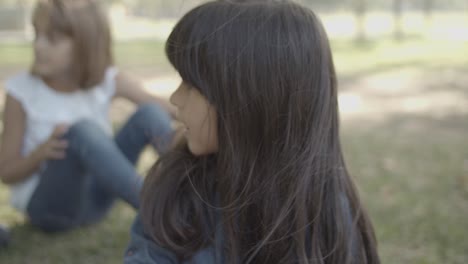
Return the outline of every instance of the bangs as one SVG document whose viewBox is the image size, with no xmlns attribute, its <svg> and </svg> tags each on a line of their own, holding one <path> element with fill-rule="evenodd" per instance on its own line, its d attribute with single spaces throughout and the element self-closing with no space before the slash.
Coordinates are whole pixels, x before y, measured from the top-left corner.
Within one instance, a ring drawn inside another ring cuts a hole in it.
<svg viewBox="0 0 468 264">
<path fill-rule="evenodd" d="M 206 46 L 206 43 L 202 43 L 200 35 L 194 32 L 194 23 L 188 23 L 189 18 L 179 22 L 171 33 L 166 43 L 165 50 L 167 58 L 172 65 L 179 73 L 183 81 L 198 89 L 202 89 L 202 75 L 201 70 L 203 66 L 201 62 L 201 58 L 203 51 L 203 46 Z"/>
<path fill-rule="evenodd" d="M 213 79 L 214 73 L 220 65 L 218 56 L 213 48 L 214 45 L 224 45 L 219 40 L 214 32 L 217 24 L 216 17 L 207 15 L 212 13 L 202 9 L 210 8 L 210 4 L 196 8 L 184 16 L 175 27 L 171 33 L 166 43 L 165 50 L 168 60 L 181 76 L 182 80 L 198 90 L 210 100 L 209 92 L 208 86 L 213 84 L 217 81 Z"/>
<path fill-rule="evenodd" d="M 267 38 L 259 38 L 265 25 L 271 24 L 270 19 L 276 6 L 282 3 L 273 1 L 242 1 L 214 1 L 206 3 L 194 9 L 181 18 L 172 31 L 166 43 L 165 50 L 168 59 L 184 81 L 200 91 L 210 102 L 216 105 L 217 100 L 213 100 L 214 93 L 231 97 L 236 91 L 227 91 L 223 92 L 217 91 L 222 88 L 227 89 L 231 87 L 241 87 L 239 79 L 248 79 L 248 83 L 252 83 L 256 73 L 263 74 L 260 70 L 266 67 L 256 67 L 257 64 L 263 65 L 268 63 L 268 57 L 254 52 L 256 48 L 262 52 L 262 48 L 258 48 L 259 43 L 267 43 Z M 243 92 L 240 88 L 236 94 L 239 98 L 243 98 Z M 253 63 L 257 58 L 262 61 Z M 273 48 L 265 47 L 267 51 Z"/>
<path fill-rule="evenodd" d="M 32 18 L 34 27 L 44 27 L 48 33 L 57 32 L 70 36 L 74 35 L 73 34 L 72 25 L 68 17 L 65 13 L 65 9 L 60 1 L 40 1 L 34 10 Z"/>
</svg>

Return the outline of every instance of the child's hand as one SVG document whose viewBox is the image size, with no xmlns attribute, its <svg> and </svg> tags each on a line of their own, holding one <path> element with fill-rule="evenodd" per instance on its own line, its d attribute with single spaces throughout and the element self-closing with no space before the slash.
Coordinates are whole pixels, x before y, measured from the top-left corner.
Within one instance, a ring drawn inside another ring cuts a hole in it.
<svg viewBox="0 0 468 264">
<path fill-rule="evenodd" d="M 64 125 L 57 125 L 48 140 L 39 146 L 34 153 L 39 160 L 42 161 L 52 159 L 59 160 L 57 159 L 62 159 L 66 157 L 66 150 L 68 146 L 68 141 L 61 138 L 68 131 L 68 127 Z"/>
</svg>

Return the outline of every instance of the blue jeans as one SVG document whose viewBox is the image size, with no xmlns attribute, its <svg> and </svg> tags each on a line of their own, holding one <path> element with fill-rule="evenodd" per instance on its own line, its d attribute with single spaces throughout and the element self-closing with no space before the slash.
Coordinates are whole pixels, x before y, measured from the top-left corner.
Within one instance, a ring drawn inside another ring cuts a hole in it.
<svg viewBox="0 0 468 264">
<path fill-rule="evenodd" d="M 71 127 L 64 137 L 69 143 L 66 159 L 48 161 L 45 169 L 41 172 L 40 181 L 28 205 L 27 211 L 32 224 L 47 232 L 56 232 L 68 230 L 72 228 L 93 223 L 103 218 L 110 209 L 116 198 L 120 198 L 136 209 L 139 207 L 139 195 L 144 179 L 135 171 L 135 164 L 145 146 L 152 144 L 158 153 L 164 152 L 169 146 L 172 137 L 171 120 L 168 114 L 158 106 L 149 104 L 140 107 L 132 116 L 117 134 L 114 140 L 93 122 L 85 120 L 78 122 Z"/>
</svg>

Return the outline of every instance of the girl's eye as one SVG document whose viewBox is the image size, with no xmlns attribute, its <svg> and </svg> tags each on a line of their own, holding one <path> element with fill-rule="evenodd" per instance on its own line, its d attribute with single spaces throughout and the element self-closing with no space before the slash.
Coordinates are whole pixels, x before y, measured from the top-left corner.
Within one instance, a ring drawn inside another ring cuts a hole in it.
<svg viewBox="0 0 468 264">
<path fill-rule="evenodd" d="M 60 41 L 64 36 L 64 35 L 58 32 L 54 31 L 47 33 L 47 39 L 48 37 L 49 41 L 53 43 L 56 42 Z"/>
</svg>

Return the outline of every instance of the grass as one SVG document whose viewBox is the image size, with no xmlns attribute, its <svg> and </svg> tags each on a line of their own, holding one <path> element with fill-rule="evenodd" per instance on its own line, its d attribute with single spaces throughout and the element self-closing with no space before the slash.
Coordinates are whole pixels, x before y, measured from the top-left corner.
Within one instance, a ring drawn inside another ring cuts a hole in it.
<svg viewBox="0 0 468 264">
<path fill-rule="evenodd" d="M 413 38 L 402 42 L 394 42 L 387 39 L 366 43 L 360 46 L 351 41 L 332 40 L 333 51 L 343 90 L 350 91 L 372 100 L 390 100 L 384 93 L 377 97 L 367 97 L 365 91 L 379 92 L 380 85 L 385 86 L 389 80 L 384 78 L 374 87 L 356 87 L 351 84 L 358 80 L 365 84 L 368 76 L 399 70 L 404 74 L 414 69 L 422 71 L 424 76 L 438 76 L 446 71 L 450 73 L 449 83 L 440 82 L 435 77 L 430 85 L 415 78 L 415 87 L 408 87 L 423 96 L 441 90 L 459 95 L 461 107 L 442 113 L 436 108 L 415 113 L 407 112 L 384 112 L 373 118 L 368 118 L 367 113 L 357 117 L 349 117 L 347 113 L 343 113 L 342 140 L 348 164 L 375 225 L 383 264 L 415 263 L 420 264 L 457 264 L 468 263 L 468 225 L 466 219 L 468 212 L 468 118 L 468 107 L 462 104 L 468 100 L 467 79 L 465 74 L 468 69 L 468 44 L 461 42 L 437 41 L 428 42 L 422 39 Z M 29 263 L 119 263 L 129 237 L 128 231 L 135 212 L 120 202 L 106 220 L 95 226 L 81 229 L 65 234 L 50 236 L 37 231 L 24 223 L 24 219 L 7 206 L 7 190 L 3 185 L 0 189 L 0 221 L 12 226 L 13 242 L 9 249 L 0 251 L 0 263 L 16 264 Z M 141 76 L 151 75 L 160 76 L 171 70 L 163 55 L 163 42 L 145 41 L 116 43 L 117 63 L 123 68 L 134 71 Z M 32 56 L 27 44 L 0 44 L 0 79 L 2 69 L 26 67 Z M 398 103 L 406 98 L 404 93 L 393 99 Z M 151 162 L 147 160 L 140 168 L 142 172 Z M 418 84 L 428 86 L 420 88 Z"/>
<path fill-rule="evenodd" d="M 114 54 L 116 54 L 116 63 L 126 68 L 144 68 L 153 67 L 160 70 L 154 73 L 160 73 L 169 68 L 165 56 L 162 51 L 164 50 L 164 42 L 157 40 L 141 40 L 139 41 L 129 41 L 117 42 L 114 48 Z M 32 60 L 33 52 L 32 54 L 31 44 L 27 43 L 0 43 L 0 69 L 17 68 L 26 68 Z"/>
<path fill-rule="evenodd" d="M 0 65 L 3 67 L 23 67 L 30 63 L 32 56 L 31 44 L 21 43 L 2 43 L 0 46 Z"/>
<path fill-rule="evenodd" d="M 383 71 L 404 66 L 415 66 L 427 68 L 442 67 L 453 67 L 466 65 L 467 60 L 460 55 L 468 53 L 468 46 L 466 42 L 436 41 L 427 41 L 423 39 L 416 38 L 407 41 L 397 42 L 390 39 L 374 41 L 357 45 L 356 43 L 344 40 L 332 41 L 335 60 L 337 67 L 341 73 L 347 76 L 358 76 L 375 72 Z"/>
<path fill-rule="evenodd" d="M 380 245 L 380 252 L 383 262 L 388 264 L 411 263 L 431 264 L 446 263 L 460 264 L 467 263 L 468 233 L 466 218 L 468 214 L 468 189 L 465 181 L 468 172 L 463 165 L 468 160 L 468 143 L 465 138 L 468 127 L 466 116 L 451 116 L 440 120 L 426 116 L 396 115 L 379 124 L 366 123 L 354 120 L 357 124 L 344 126 L 343 140 L 350 168 L 361 190 L 361 195 L 366 202 L 375 225 Z"/>
<path fill-rule="evenodd" d="M 340 73 L 346 76 L 354 76 L 404 66 L 421 66 L 425 67 L 458 66 L 466 64 L 466 59 L 460 55 L 468 53 L 468 46 L 465 42 L 443 41 L 429 41 L 411 36 L 409 41 L 396 42 L 390 39 L 373 40 L 359 44 L 346 39 L 331 40 L 336 65 Z M 154 70 L 154 74 L 160 74 L 171 70 L 164 53 L 164 42 L 157 40 L 140 40 L 134 41 L 117 42 L 114 49 L 116 56 L 116 63 L 124 68 L 135 69 L 149 68 Z M 0 43 L 0 68 L 25 68 L 32 60 L 32 55 L 30 44 L 20 43 Z"/>
</svg>

